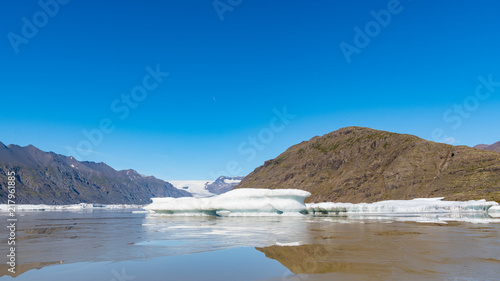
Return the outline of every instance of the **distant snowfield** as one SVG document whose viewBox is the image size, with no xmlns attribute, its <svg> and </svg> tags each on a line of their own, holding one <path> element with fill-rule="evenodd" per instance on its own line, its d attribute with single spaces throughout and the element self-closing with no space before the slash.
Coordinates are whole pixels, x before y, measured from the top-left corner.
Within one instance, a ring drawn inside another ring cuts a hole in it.
<svg viewBox="0 0 500 281">
<path fill-rule="evenodd" d="M 198 198 L 209 197 L 214 196 L 216 195 L 212 193 L 205 189 L 205 186 L 214 182 L 215 181 L 203 180 L 178 180 L 170 181 L 166 181 L 172 184 L 172 185 L 178 189 L 187 191 L 193 194 L 193 197 Z M 187 186 L 187 189 L 183 188 Z"/>
</svg>

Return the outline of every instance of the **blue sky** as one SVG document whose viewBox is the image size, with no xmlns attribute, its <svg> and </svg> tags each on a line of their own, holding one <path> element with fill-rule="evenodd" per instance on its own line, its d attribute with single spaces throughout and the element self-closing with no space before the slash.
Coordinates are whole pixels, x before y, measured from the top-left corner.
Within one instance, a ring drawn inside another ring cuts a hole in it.
<svg viewBox="0 0 500 281">
<path fill-rule="evenodd" d="M 3 105 L 0 114 L 0 141 L 6 144 L 34 145 L 43 150 L 74 156 L 80 160 L 104 162 L 117 169 L 133 168 L 142 173 L 165 179 L 208 179 L 221 175 L 246 175 L 267 160 L 275 157 L 292 145 L 346 126 L 360 126 L 416 135 L 425 139 L 468 145 L 499 142 L 500 72 L 499 1 L 273 1 L 62 1 L 11 1 L 4 1 L 0 13 L 1 39 L 0 90 Z"/>
</svg>

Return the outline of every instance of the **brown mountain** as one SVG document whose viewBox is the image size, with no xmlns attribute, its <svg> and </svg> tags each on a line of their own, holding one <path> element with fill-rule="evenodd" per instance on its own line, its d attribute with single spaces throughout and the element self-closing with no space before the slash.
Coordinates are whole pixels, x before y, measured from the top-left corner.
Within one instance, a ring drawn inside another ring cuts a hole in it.
<svg viewBox="0 0 500 281">
<path fill-rule="evenodd" d="M 7 203 L 8 188 L 7 183 L 7 173 L 13 170 L 16 174 L 16 204 L 64 204 L 87 203 L 116 204 L 145 204 L 151 202 L 150 197 L 188 197 L 193 195 L 185 191 L 176 189 L 169 183 L 151 176 L 144 176 L 131 169 L 118 171 L 103 163 L 87 162 L 81 162 L 72 157 L 68 157 L 51 152 L 45 152 L 31 145 L 24 147 L 13 145 L 5 146 L 0 141 L 0 204 Z"/>
<path fill-rule="evenodd" d="M 474 148 L 486 150 L 498 152 L 500 152 L 500 141 L 491 145 L 481 144 L 474 146 Z"/>
<path fill-rule="evenodd" d="M 394 199 L 408 199 L 426 197 L 444 197 L 448 200 L 459 200 L 484 199 L 500 201 L 500 153 L 476 149 L 464 146 L 453 146 L 424 140 L 412 135 L 399 134 L 359 127 L 347 127 L 320 137 L 316 137 L 291 147 L 275 159 L 267 161 L 244 179 L 236 188 L 296 188 L 306 190 L 313 194 L 307 201 L 314 202 L 333 201 L 358 203 Z"/>
</svg>

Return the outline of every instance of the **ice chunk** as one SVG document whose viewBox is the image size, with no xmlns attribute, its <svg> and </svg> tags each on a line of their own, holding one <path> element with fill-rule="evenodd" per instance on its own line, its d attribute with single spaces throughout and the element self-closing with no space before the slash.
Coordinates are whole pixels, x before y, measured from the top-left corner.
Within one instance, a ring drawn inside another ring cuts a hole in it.
<svg viewBox="0 0 500 281">
<path fill-rule="evenodd" d="M 216 215 L 222 217 L 226 217 L 230 215 L 231 211 L 227 210 L 219 210 L 215 212 Z"/>
<path fill-rule="evenodd" d="M 163 213 L 175 215 L 196 215 L 229 216 L 254 216 L 277 215 L 299 215 L 306 207 L 303 200 L 311 195 L 309 192 L 295 189 L 237 189 L 214 197 L 206 198 L 152 198 L 153 203 L 144 207 L 147 210 L 152 210 L 158 213 Z"/>
<path fill-rule="evenodd" d="M 372 203 L 361 203 L 357 204 L 347 203 L 317 203 L 307 204 L 307 212 L 314 214 L 350 213 L 431 213 L 454 212 L 486 212 L 493 206 L 498 206 L 498 203 L 493 201 L 480 200 L 462 201 L 443 201 L 443 197 L 437 198 L 418 198 L 411 200 L 391 200 Z"/>
<path fill-rule="evenodd" d="M 492 206 L 489 210 L 488 208 L 488 212 L 500 212 L 500 206 L 496 205 L 497 206 Z"/>
</svg>

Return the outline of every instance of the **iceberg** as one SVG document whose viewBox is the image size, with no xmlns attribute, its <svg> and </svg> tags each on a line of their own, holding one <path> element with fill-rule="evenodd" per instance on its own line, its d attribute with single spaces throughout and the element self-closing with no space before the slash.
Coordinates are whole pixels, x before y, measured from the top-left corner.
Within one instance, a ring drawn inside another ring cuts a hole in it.
<svg viewBox="0 0 500 281">
<path fill-rule="evenodd" d="M 143 208 L 157 213 L 174 215 L 189 216 L 218 216 L 222 217 L 231 216 L 262 216 L 285 215 L 300 215 L 307 208 L 303 201 L 311 195 L 309 192 L 296 189 L 236 189 L 217 196 L 206 198 L 192 198 L 188 197 L 182 198 L 152 198 L 153 202 Z"/>
<path fill-rule="evenodd" d="M 444 197 L 436 198 L 418 198 L 411 200 L 390 200 L 371 203 L 360 203 L 356 204 L 348 203 L 333 203 L 329 202 L 323 203 L 312 203 L 306 205 L 306 211 L 311 214 L 366 213 L 386 214 L 395 213 L 458 213 L 481 212 L 487 212 L 490 208 L 499 206 L 498 202 L 484 200 L 456 201 L 442 201 Z"/>
</svg>

